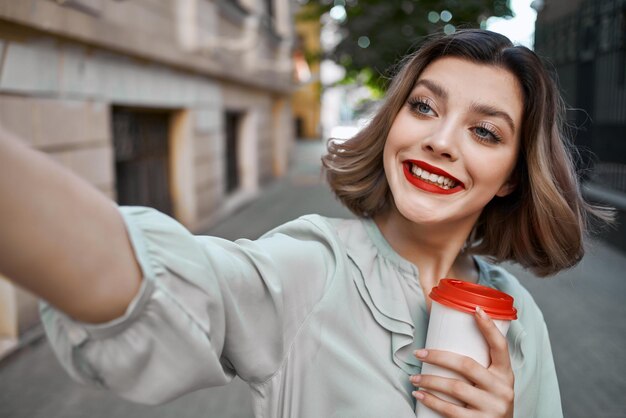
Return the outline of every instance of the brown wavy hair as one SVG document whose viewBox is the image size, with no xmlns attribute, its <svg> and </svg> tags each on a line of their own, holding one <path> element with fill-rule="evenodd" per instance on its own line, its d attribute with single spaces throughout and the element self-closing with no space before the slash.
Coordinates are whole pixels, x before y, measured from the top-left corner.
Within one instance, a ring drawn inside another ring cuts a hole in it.
<svg viewBox="0 0 626 418">
<path fill-rule="evenodd" d="M 369 124 L 352 138 L 344 142 L 331 140 L 322 161 L 329 184 L 340 201 L 358 217 L 372 217 L 389 209 L 393 203 L 383 166 L 383 148 L 394 119 L 403 106 L 423 70 L 436 59 L 443 57 L 457 57 L 476 63 L 504 68 L 517 78 L 522 88 L 524 98 L 521 131 L 521 146 L 513 177 L 516 187 L 514 191 L 505 197 L 496 197 L 485 206 L 467 242 L 467 249 L 472 253 L 486 256 L 496 262 L 508 260 L 516 262 L 540 276 L 550 275 L 576 264 L 584 254 L 584 239 L 592 217 L 610 221 L 612 214 L 608 209 L 592 206 L 583 199 L 573 161 L 573 148 L 564 134 L 565 108 L 555 83 L 537 55 L 526 47 L 513 45 L 505 36 L 485 30 L 467 29 L 446 36 L 438 35 L 428 39 L 416 52 L 407 56 L 400 64 L 400 70 L 392 80 L 383 103 Z"/>
</svg>

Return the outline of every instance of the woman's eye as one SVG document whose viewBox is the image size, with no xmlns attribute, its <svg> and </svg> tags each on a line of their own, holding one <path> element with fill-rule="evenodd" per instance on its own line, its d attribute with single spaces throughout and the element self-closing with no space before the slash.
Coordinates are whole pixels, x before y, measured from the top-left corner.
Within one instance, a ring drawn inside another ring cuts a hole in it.
<svg viewBox="0 0 626 418">
<path fill-rule="evenodd" d="M 418 103 L 417 108 L 417 110 L 421 113 L 427 114 L 432 110 L 430 106 L 428 104 L 424 103 Z"/>
<path fill-rule="evenodd" d="M 484 137 L 486 138 L 493 134 L 488 130 L 484 128 L 480 127 L 477 127 L 475 131 L 478 136 Z"/>
<path fill-rule="evenodd" d="M 496 143 L 500 142 L 501 138 L 496 134 L 487 128 L 478 126 L 474 128 L 474 133 L 479 140 L 487 142 Z"/>
<path fill-rule="evenodd" d="M 415 99 L 413 98 L 408 101 L 411 110 L 415 113 L 422 115 L 426 115 L 430 116 L 436 114 L 432 107 L 428 103 L 421 99 Z"/>
</svg>

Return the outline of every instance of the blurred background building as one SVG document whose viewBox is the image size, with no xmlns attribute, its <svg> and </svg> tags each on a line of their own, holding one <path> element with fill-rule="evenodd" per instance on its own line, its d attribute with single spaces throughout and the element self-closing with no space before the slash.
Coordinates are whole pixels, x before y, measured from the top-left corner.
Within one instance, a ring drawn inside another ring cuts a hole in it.
<svg viewBox="0 0 626 418">
<path fill-rule="evenodd" d="M 297 138 L 310 139 L 319 139 L 321 135 L 321 122 L 320 118 L 322 87 L 320 76 L 320 56 L 322 52 L 320 40 L 321 26 L 320 20 L 306 19 L 300 18 L 296 20 L 297 47 L 294 54 L 295 73 L 300 85 L 293 95 L 292 104 L 295 121 L 295 133 Z M 311 5 L 305 5 L 299 11 L 300 17 L 310 9 Z"/>
<path fill-rule="evenodd" d="M 294 135 L 291 95 L 297 80 L 293 75 L 294 61 L 300 69 L 298 77 L 311 81 L 312 96 L 302 108 L 313 116 L 299 116 L 302 135 L 316 136 L 319 116 L 319 91 L 312 74 L 305 78 L 306 62 L 294 55 L 294 4 L 289 0 L 0 0 L 0 124 L 71 170 L 123 205 L 149 205 L 173 216 L 194 232 L 201 231 L 256 196 L 261 185 L 285 172 Z M 36 300 L 0 279 L 0 356 L 16 344 L 18 336 L 38 321 Z M 314 42 L 316 27 L 301 29 L 301 42 Z"/>
<path fill-rule="evenodd" d="M 572 133 L 581 157 L 580 164 L 587 194 L 592 200 L 610 204 L 618 209 L 618 221 L 617 228 L 605 231 L 606 239 L 623 250 L 626 249 L 626 162 L 626 0 L 547 0 L 533 2 L 538 12 L 536 26 L 535 51 L 554 67 L 558 76 L 560 87 L 568 108 L 568 120 L 572 127 Z"/>
</svg>

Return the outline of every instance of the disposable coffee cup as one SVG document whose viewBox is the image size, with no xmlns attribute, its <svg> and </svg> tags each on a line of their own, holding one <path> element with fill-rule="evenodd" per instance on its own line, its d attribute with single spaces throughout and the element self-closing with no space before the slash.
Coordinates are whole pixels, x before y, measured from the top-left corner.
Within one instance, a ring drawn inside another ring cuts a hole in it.
<svg viewBox="0 0 626 418">
<path fill-rule="evenodd" d="M 432 289 L 430 296 L 432 303 L 425 348 L 430 349 L 444 350 L 467 356 L 472 358 L 485 367 L 490 364 L 489 348 L 486 340 L 478 328 L 474 315 L 477 307 L 481 307 L 486 314 L 494 320 L 496 326 L 502 335 L 506 335 L 511 321 L 517 319 L 517 311 L 513 304 L 514 300 L 510 295 L 489 287 L 454 279 L 442 279 L 436 287 Z M 447 369 L 423 362 L 421 374 L 426 375 L 435 375 L 467 381 L 464 377 Z M 416 412 L 418 418 L 441 418 L 443 416 L 417 401 Z M 439 392 L 427 390 L 442 399 L 460 405 L 464 403 Z"/>
</svg>

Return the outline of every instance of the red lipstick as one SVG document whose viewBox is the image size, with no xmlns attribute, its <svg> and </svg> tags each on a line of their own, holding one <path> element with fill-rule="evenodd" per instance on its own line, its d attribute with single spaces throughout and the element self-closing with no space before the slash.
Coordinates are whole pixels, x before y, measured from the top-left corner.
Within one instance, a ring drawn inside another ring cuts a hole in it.
<svg viewBox="0 0 626 418">
<path fill-rule="evenodd" d="M 459 180 L 443 170 L 428 164 L 422 161 L 414 160 L 407 160 L 403 162 L 403 168 L 405 176 L 411 184 L 418 188 L 432 193 L 443 194 L 451 194 L 456 193 L 464 189 L 464 184 Z M 437 185 L 427 182 L 411 173 L 411 168 L 412 164 L 431 173 L 444 176 L 456 182 L 457 183 L 455 187 L 449 189 L 445 189 Z"/>
</svg>

